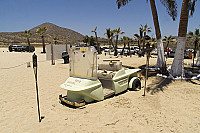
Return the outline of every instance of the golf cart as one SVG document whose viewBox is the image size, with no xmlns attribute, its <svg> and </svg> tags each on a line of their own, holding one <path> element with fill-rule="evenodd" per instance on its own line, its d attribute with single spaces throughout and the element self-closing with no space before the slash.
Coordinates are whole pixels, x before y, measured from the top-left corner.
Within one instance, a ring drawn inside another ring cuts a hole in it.
<svg viewBox="0 0 200 133">
<path fill-rule="evenodd" d="M 137 89 L 141 89 L 141 84 L 140 79 L 136 75 L 142 70 L 138 69 L 134 69 L 122 68 L 122 63 L 118 60 L 105 60 L 97 65 L 97 53 L 95 48 L 91 46 L 91 47 L 70 48 L 70 76 L 60 87 L 67 90 L 67 95 L 65 96 L 59 95 L 60 102 L 69 105 L 77 107 L 83 106 L 87 103 L 95 101 L 100 101 L 113 95 L 121 93 L 129 88 L 133 90 Z"/>
</svg>

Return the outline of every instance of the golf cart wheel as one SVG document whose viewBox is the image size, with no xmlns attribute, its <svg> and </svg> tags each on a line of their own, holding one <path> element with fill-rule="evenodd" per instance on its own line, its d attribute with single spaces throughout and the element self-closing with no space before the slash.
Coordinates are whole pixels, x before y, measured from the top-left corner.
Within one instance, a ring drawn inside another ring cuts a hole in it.
<svg viewBox="0 0 200 133">
<path fill-rule="evenodd" d="M 133 81 L 131 90 L 141 90 L 141 83 L 140 79 L 136 78 L 138 79 L 136 79 Z"/>
</svg>

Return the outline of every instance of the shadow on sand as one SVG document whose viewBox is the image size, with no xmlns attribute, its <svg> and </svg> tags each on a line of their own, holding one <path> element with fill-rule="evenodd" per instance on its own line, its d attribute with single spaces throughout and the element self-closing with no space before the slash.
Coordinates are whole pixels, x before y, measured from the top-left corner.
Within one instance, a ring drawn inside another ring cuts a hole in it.
<svg viewBox="0 0 200 133">
<path fill-rule="evenodd" d="M 152 83 L 148 84 L 147 87 L 147 92 L 153 95 L 156 93 L 160 92 L 161 91 L 163 92 L 164 91 L 164 87 L 168 86 L 171 82 L 172 84 L 172 79 L 169 79 L 161 77 L 156 77 L 156 76 L 158 72 L 157 70 L 153 69 L 149 69 L 148 72 L 148 78 L 156 78 L 152 80 Z M 142 73 L 141 73 L 145 78 L 146 72 L 145 67 L 147 66 L 145 65 L 143 65 L 138 68 L 142 69 Z"/>
<path fill-rule="evenodd" d="M 171 82 L 172 84 L 172 79 L 168 79 L 161 77 L 156 77 L 156 80 L 152 82 L 152 83 L 148 85 L 147 90 L 147 92 L 153 95 L 156 93 L 157 93 L 161 91 L 163 92 L 164 91 L 164 87 L 168 86 Z"/>
</svg>

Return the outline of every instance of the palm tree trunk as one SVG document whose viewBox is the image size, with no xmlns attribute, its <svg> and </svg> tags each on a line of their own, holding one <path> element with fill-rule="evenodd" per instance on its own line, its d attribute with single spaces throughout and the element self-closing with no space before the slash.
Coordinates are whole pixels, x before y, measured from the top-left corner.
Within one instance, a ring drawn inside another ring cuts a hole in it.
<svg viewBox="0 0 200 133">
<path fill-rule="evenodd" d="M 158 18 L 157 11 L 155 3 L 155 0 L 150 0 L 150 4 L 153 18 L 154 25 L 156 34 L 157 42 L 157 50 L 158 54 L 157 63 L 157 67 L 160 68 L 161 72 L 164 73 L 165 73 L 166 64 L 165 61 L 164 54 L 163 43 L 161 38 L 161 34 Z"/>
<path fill-rule="evenodd" d="M 116 41 L 114 49 L 114 56 L 117 56 L 117 50 L 118 38 L 118 34 L 116 37 Z"/>
<path fill-rule="evenodd" d="M 41 53 L 46 53 L 45 49 L 45 45 L 44 36 L 43 35 L 41 36 L 42 40 L 43 48 L 43 52 Z"/>
<path fill-rule="evenodd" d="M 27 37 L 27 41 L 29 48 L 29 53 L 30 51 L 30 42 L 29 37 Z"/>
<path fill-rule="evenodd" d="M 140 50 L 140 40 L 136 41 L 138 42 L 138 46 Z"/>
<path fill-rule="evenodd" d="M 189 14 L 188 5 L 188 1 L 190 0 L 183 0 L 181 11 L 179 26 L 178 36 L 177 45 L 175 56 L 172 64 L 171 72 L 172 76 L 184 76 L 184 53 L 186 38 L 187 31 L 188 19 Z"/>
<path fill-rule="evenodd" d="M 124 46 L 121 52 L 121 56 L 122 55 L 124 54 L 124 50 L 126 46 L 126 43 L 124 41 Z"/>
<path fill-rule="evenodd" d="M 109 41 L 109 56 L 111 53 L 111 44 L 112 46 L 111 42 L 112 43 L 110 38 Z"/>
<path fill-rule="evenodd" d="M 101 53 L 100 48 L 100 46 L 98 42 L 97 32 L 95 32 L 95 34 L 97 45 L 97 51 L 99 55 Z"/>
<path fill-rule="evenodd" d="M 129 42 L 128 43 L 129 55 L 131 57 L 130 45 Z"/>
<path fill-rule="evenodd" d="M 145 51 L 144 53 L 145 40 L 146 32 L 144 32 L 143 43 L 142 55 L 144 55 Z"/>
</svg>

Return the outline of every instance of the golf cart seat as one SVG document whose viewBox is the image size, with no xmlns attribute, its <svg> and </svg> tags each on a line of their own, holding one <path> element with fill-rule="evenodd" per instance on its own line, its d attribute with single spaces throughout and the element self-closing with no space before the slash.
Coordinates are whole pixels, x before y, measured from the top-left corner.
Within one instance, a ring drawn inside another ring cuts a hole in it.
<svg viewBox="0 0 200 133">
<path fill-rule="evenodd" d="M 98 78 L 101 79 L 105 79 L 109 80 L 110 79 L 111 80 L 114 76 L 116 73 L 116 72 L 104 70 L 98 70 L 97 75 Z"/>
<path fill-rule="evenodd" d="M 102 70 L 113 71 L 117 71 L 121 69 L 122 69 L 122 62 L 104 62 L 99 64 L 98 65 L 98 70 Z"/>
<path fill-rule="evenodd" d="M 118 71 L 122 69 L 122 62 L 106 62 L 98 64 L 98 67 L 97 76 L 99 79 L 103 79 L 112 80 L 112 79 L 116 73 L 116 71 Z"/>
</svg>

